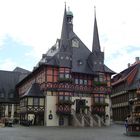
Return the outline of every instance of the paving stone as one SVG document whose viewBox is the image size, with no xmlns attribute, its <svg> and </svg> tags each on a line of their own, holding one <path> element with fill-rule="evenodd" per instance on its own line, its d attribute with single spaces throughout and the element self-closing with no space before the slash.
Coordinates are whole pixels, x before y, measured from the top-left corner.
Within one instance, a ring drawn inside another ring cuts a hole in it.
<svg viewBox="0 0 140 140">
<path fill-rule="evenodd" d="M 140 140 L 140 137 L 131 137 L 124 135 L 125 131 L 125 129 L 123 125 L 112 125 L 108 127 L 96 128 L 83 128 L 65 127 L 42 127 L 36 126 L 26 127 L 20 126 L 8 127 L 0 128 L 0 140 L 133 140 Z"/>
</svg>

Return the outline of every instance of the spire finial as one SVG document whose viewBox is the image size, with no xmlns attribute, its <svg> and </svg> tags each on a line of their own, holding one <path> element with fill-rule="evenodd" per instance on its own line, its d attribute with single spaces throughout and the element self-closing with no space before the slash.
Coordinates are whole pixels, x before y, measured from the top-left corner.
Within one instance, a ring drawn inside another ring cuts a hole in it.
<svg viewBox="0 0 140 140">
<path fill-rule="evenodd" d="M 66 7 L 66 1 L 64 2 L 65 4 L 65 9 Z"/>
<path fill-rule="evenodd" d="M 92 52 L 96 51 L 100 51 L 100 44 L 98 32 L 97 22 L 96 17 L 96 8 L 94 5 L 94 17 L 95 15 L 94 20 L 94 27 L 93 38 L 92 51 Z"/>
<path fill-rule="evenodd" d="M 68 5 L 68 11 L 70 11 L 70 7 Z"/>
<path fill-rule="evenodd" d="M 94 17 L 96 17 L 96 6 L 94 6 Z"/>
</svg>

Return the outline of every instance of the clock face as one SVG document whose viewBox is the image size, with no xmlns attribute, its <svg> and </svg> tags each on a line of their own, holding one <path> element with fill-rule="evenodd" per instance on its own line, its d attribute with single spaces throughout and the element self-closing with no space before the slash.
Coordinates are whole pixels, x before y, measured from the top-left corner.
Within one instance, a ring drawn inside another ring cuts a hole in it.
<svg viewBox="0 0 140 140">
<path fill-rule="evenodd" d="M 72 47 L 74 47 L 78 48 L 79 46 L 79 41 L 77 39 L 73 39 L 72 42 Z"/>
</svg>

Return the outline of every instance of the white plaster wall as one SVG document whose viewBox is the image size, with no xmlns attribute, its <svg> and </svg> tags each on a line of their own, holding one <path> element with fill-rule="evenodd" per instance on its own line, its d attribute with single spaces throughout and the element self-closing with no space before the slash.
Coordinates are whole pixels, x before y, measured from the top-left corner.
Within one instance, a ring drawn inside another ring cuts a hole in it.
<svg viewBox="0 0 140 140">
<path fill-rule="evenodd" d="M 110 112 L 111 104 L 109 95 L 107 95 L 105 99 L 105 102 L 108 103 L 108 106 L 105 107 L 105 111 L 108 116 L 107 118 L 106 116 L 106 125 L 110 125 L 111 122 L 110 117 Z"/>
<path fill-rule="evenodd" d="M 45 122 L 46 126 L 58 126 L 59 125 L 58 122 L 59 118 L 56 113 L 56 102 L 57 96 L 46 96 L 46 100 L 45 103 L 46 101 L 45 112 Z M 52 113 L 51 114 L 53 115 L 53 119 L 49 120 L 51 119 L 49 119 L 50 109 Z"/>
</svg>

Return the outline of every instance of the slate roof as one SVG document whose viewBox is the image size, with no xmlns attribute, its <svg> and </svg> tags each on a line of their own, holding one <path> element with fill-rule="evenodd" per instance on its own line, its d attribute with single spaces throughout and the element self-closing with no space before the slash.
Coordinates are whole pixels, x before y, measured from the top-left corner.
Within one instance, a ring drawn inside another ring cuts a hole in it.
<svg viewBox="0 0 140 140">
<path fill-rule="evenodd" d="M 131 90 L 135 89 L 140 88 L 140 61 L 137 63 L 136 63 L 133 65 L 127 68 L 118 74 L 113 77 L 112 80 L 112 86 L 117 86 L 115 85 L 121 84 L 121 82 L 127 83 L 126 84 L 126 90 Z"/>
<path fill-rule="evenodd" d="M 46 58 L 42 58 L 40 62 L 43 64 L 56 66 L 61 67 L 68 67 L 72 69 L 72 72 L 75 72 L 89 74 L 94 74 L 98 72 L 105 72 L 111 74 L 111 75 L 116 73 L 115 72 L 108 68 L 104 63 L 104 52 L 101 52 L 100 47 L 100 43 L 99 39 L 97 23 L 96 18 L 96 14 L 95 16 L 94 29 L 93 36 L 92 53 L 86 46 L 74 32 L 73 29 L 72 18 L 73 20 L 73 14 L 69 15 L 66 14 L 68 13 L 65 6 L 64 13 L 63 22 L 62 26 L 61 37 L 58 41 L 57 45 L 54 45 L 52 48 L 55 46 L 56 49 L 52 49 L 52 53 L 50 53 L 51 48 L 46 54 Z M 72 47 L 72 40 L 74 40 L 74 39 L 78 40 L 79 44 L 79 47 Z M 48 56 L 49 54 L 49 57 L 47 57 Z M 65 59 L 68 58 L 70 59 Z M 54 50 L 54 54 L 53 52 Z"/>
<path fill-rule="evenodd" d="M 39 84 L 35 83 L 33 83 L 29 89 L 27 91 L 22 97 L 46 97 L 42 94 L 44 93 L 40 90 L 40 88 Z"/>
<path fill-rule="evenodd" d="M 17 67 L 12 71 L 17 72 L 23 73 L 26 74 L 31 72 L 27 70 L 19 67 Z"/>
<path fill-rule="evenodd" d="M 92 52 L 96 51 L 100 51 L 100 44 L 98 30 L 96 17 L 96 13 L 95 15 L 94 27 L 93 36 L 93 41 L 92 48 Z"/>
<path fill-rule="evenodd" d="M 18 100 L 18 95 L 15 89 L 16 84 L 25 77 L 26 74 L 26 76 L 30 73 L 22 73 L 18 71 L 6 71 L 0 70 L 0 103 L 7 103 L 5 102 L 14 103 L 12 102 L 16 103 L 20 100 Z"/>
</svg>

